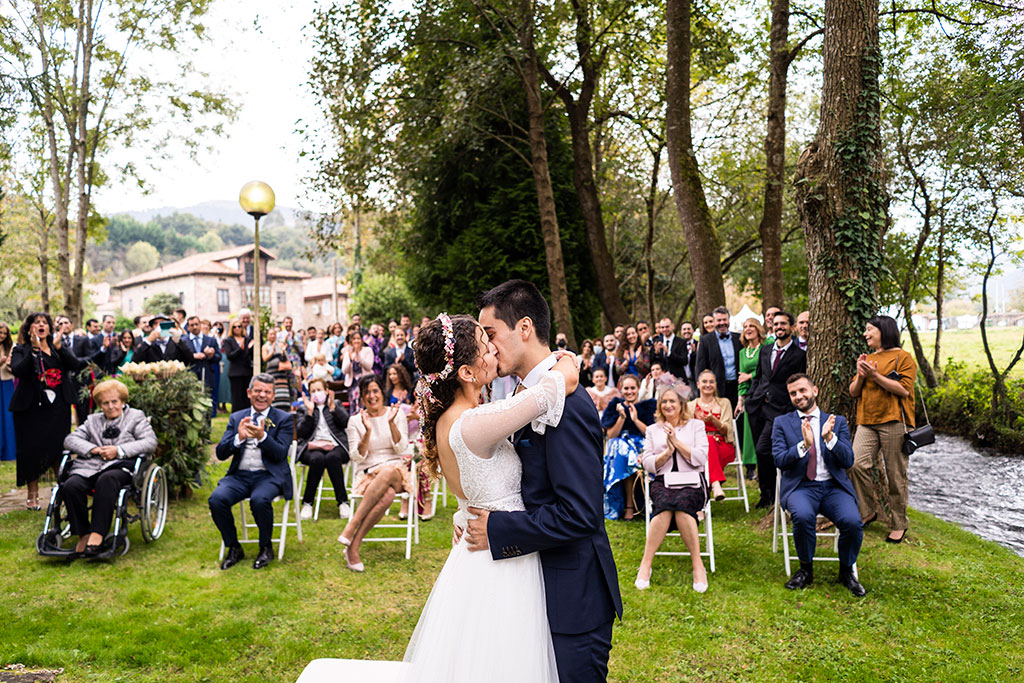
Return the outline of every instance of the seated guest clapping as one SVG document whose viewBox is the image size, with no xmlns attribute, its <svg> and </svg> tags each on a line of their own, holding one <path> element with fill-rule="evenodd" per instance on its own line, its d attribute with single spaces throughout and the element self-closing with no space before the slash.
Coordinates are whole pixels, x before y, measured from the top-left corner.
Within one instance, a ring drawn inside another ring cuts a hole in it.
<svg viewBox="0 0 1024 683">
<path fill-rule="evenodd" d="M 729 399 L 719 396 L 717 390 L 717 378 L 711 370 L 703 370 L 697 380 L 699 396 L 688 403 L 689 413 L 695 418 L 704 422 L 709 444 L 707 473 L 715 500 L 720 501 L 726 497 L 721 484 L 725 481 L 724 466 L 735 459 L 735 436 L 733 426 L 733 410 Z"/>
<path fill-rule="evenodd" d="M 334 392 L 328 390 L 325 379 L 317 378 L 308 382 L 310 397 L 303 397 L 304 409 L 297 414 L 298 460 L 309 467 L 302 499 L 301 519 L 311 519 L 313 515 L 313 506 L 318 486 L 326 469 L 332 483 L 341 518 L 346 519 L 350 514 L 344 478 L 344 466 L 349 460 L 346 430 L 350 416 L 341 403 L 335 400 Z"/>
<path fill-rule="evenodd" d="M 801 589 L 813 583 L 813 560 L 816 544 L 816 518 L 820 513 L 831 520 L 839 531 L 839 582 L 859 598 L 866 593 L 853 571 L 862 541 L 862 525 L 855 492 L 847 473 L 854 459 L 849 429 L 845 417 L 827 414 L 816 405 L 818 389 L 806 375 L 799 373 L 788 377 L 787 388 L 791 402 L 796 410 L 776 418 L 772 428 L 773 459 L 781 474 L 779 498 L 782 507 L 788 509 L 792 519 L 793 537 L 801 567 L 785 585 L 790 589 Z"/>
<path fill-rule="evenodd" d="M 259 533 L 259 550 L 252 568 L 261 569 L 272 561 L 273 499 L 278 496 L 292 497 L 292 483 L 288 455 L 293 428 L 293 415 L 271 406 L 274 396 L 274 378 L 265 372 L 251 378 L 247 394 L 252 407 L 232 413 L 224 435 L 215 450 L 218 460 L 231 459 L 227 475 L 221 479 L 209 499 L 211 514 L 228 551 L 220 567 L 227 570 L 245 557 L 239 543 L 231 509 L 233 505 L 247 498 Z"/>
<path fill-rule="evenodd" d="M 635 375 L 629 374 L 620 378 L 618 388 L 621 396 L 611 400 L 601 416 L 601 425 L 607 437 L 604 459 L 604 475 L 605 493 L 604 510 L 606 519 L 632 519 L 635 509 L 634 487 L 635 475 L 643 445 L 644 436 L 648 425 L 654 422 L 656 403 L 653 399 L 638 401 L 639 380 Z"/>
<path fill-rule="evenodd" d="M 345 562 L 349 569 L 360 572 L 365 569 L 359 557 L 360 544 L 368 531 L 383 518 L 395 497 L 404 492 L 413 493 L 408 462 L 405 457 L 410 449 L 406 416 L 398 405 L 387 406 L 381 380 L 377 375 L 369 374 L 359 380 L 359 392 L 363 410 L 350 418 L 347 430 L 350 456 L 357 468 L 353 491 L 364 498 L 338 539 L 345 547 Z M 407 503 L 403 501 L 403 512 L 407 512 Z"/>
<path fill-rule="evenodd" d="M 75 551 L 89 557 L 100 553 L 113 517 L 118 491 L 131 482 L 136 457 L 155 452 L 157 439 L 145 413 L 127 406 L 128 388 L 120 381 L 111 379 L 98 383 L 92 391 L 93 400 L 103 412 L 90 414 L 83 424 L 65 438 L 63 445 L 77 456 L 69 464 L 68 475 L 61 488 L 64 503 L 67 508 L 71 534 L 80 536 Z M 91 522 L 89 518 L 88 494 L 89 490 L 94 490 Z"/>
<path fill-rule="evenodd" d="M 660 396 L 656 414 L 657 422 L 646 429 L 642 461 L 644 469 L 655 476 L 650 485 L 651 519 L 643 557 L 635 582 L 636 588 L 643 590 L 649 586 L 655 554 L 673 525 L 678 529 L 691 557 L 693 572 L 693 590 L 703 593 L 707 590 L 707 576 L 700 553 L 697 516 L 707 503 L 708 491 L 705 471 L 709 445 L 703 421 L 690 418 L 686 405 L 674 389 L 668 389 Z"/>
</svg>

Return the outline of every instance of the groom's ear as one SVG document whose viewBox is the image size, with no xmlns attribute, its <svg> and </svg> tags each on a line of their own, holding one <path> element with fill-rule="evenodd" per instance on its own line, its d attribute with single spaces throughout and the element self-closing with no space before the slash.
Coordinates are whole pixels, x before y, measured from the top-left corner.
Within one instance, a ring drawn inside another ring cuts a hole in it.
<svg viewBox="0 0 1024 683">
<path fill-rule="evenodd" d="M 524 342 L 529 340 L 531 337 L 535 337 L 536 333 L 533 320 L 528 315 L 516 322 L 516 331 L 521 337 Z"/>
</svg>

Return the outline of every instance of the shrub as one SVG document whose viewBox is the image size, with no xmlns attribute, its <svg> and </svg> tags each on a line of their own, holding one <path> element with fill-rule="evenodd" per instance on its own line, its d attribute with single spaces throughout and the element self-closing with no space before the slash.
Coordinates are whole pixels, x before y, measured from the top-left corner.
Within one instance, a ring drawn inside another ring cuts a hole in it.
<svg viewBox="0 0 1024 683">
<path fill-rule="evenodd" d="M 188 494 L 191 488 L 197 488 L 207 460 L 207 445 L 210 435 L 208 416 L 212 408 L 212 401 L 206 394 L 202 382 L 189 371 L 182 371 L 159 379 L 154 376 L 138 380 L 125 375 L 118 377 L 129 388 L 129 405 L 146 413 L 156 434 L 158 441 L 156 460 L 166 471 L 170 488 L 177 495 Z"/>
<path fill-rule="evenodd" d="M 1005 416 L 994 415 L 991 409 L 994 380 L 990 372 L 984 369 L 970 369 L 961 363 L 951 362 L 945 368 L 938 388 L 923 392 L 931 421 L 937 429 L 969 438 L 976 444 L 994 448 L 1006 453 L 1024 454 L 1024 378 L 1008 378 L 1007 383 L 1008 404 Z"/>
</svg>

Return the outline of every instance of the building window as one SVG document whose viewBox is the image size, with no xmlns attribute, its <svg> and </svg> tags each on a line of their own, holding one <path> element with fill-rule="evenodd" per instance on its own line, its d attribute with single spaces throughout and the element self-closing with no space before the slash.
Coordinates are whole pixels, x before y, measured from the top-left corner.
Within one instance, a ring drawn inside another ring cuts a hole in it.
<svg viewBox="0 0 1024 683">
<path fill-rule="evenodd" d="M 254 288 L 250 286 L 245 288 L 244 295 L 244 304 L 247 306 L 252 306 L 254 299 Z M 261 287 L 260 292 L 260 299 L 261 305 L 266 306 L 270 305 L 270 293 L 268 287 Z"/>
<path fill-rule="evenodd" d="M 286 309 L 286 300 L 287 302 L 286 292 L 282 291 L 278 291 L 276 294 L 276 301 L 278 309 Z"/>
<path fill-rule="evenodd" d="M 230 312 L 230 294 L 228 289 L 217 288 L 217 308 L 218 312 Z"/>
</svg>

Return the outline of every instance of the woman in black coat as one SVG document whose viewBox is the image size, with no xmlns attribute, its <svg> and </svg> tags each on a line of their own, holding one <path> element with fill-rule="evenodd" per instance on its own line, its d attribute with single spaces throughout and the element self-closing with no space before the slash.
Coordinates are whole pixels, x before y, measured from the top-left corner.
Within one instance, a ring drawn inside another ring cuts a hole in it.
<svg viewBox="0 0 1024 683">
<path fill-rule="evenodd" d="M 313 506 L 318 486 L 326 469 L 331 480 L 341 519 L 349 518 L 350 512 L 345 486 L 343 466 L 349 461 L 347 432 L 349 414 L 328 388 L 325 380 L 318 378 L 309 381 L 309 397 L 303 397 L 304 410 L 298 411 L 296 418 L 296 431 L 298 439 L 298 460 L 309 467 L 300 514 L 303 520 L 313 517 Z"/>
<path fill-rule="evenodd" d="M 17 344 L 12 350 L 10 367 L 18 382 L 11 399 L 10 410 L 13 416 L 17 450 L 16 478 L 17 486 L 28 485 L 26 508 L 36 510 L 40 509 L 38 494 L 38 479 L 48 469 L 57 467 L 62 452 L 64 439 L 70 431 L 71 407 L 77 399 L 70 374 L 87 366 L 87 361 L 78 359 L 70 350 L 63 347 L 60 334 L 54 339 L 52 321 L 48 313 L 31 313 L 20 327 Z"/>
<path fill-rule="evenodd" d="M 253 354 L 251 346 L 253 340 L 247 337 L 243 324 L 237 318 L 230 323 L 229 334 L 225 338 L 222 344 L 222 352 L 228 359 L 228 377 L 231 390 L 231 412 L 236 412 L 250 407 L 247 391 L 249 382 L 253 375 Z"/>
</svg>

